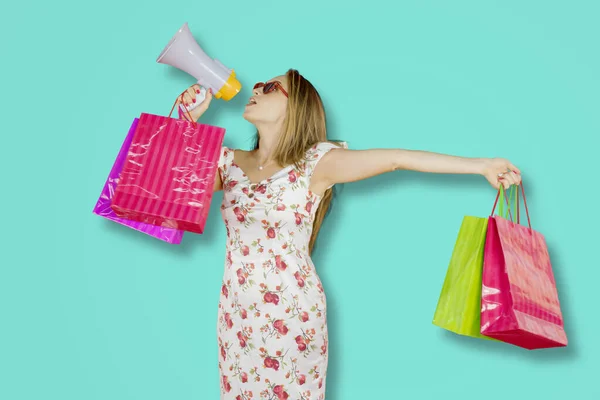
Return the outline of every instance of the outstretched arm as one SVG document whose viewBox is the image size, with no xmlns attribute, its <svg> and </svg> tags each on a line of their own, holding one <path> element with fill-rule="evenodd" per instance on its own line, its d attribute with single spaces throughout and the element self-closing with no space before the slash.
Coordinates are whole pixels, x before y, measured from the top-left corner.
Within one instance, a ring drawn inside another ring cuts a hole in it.
<svg viewBox="0 0 600 400">
<path fill-rule="evenodd" d="M 334 184 L 358 181 L 388 172 L 399 170 L 409 170 L 430 173 L 453 174 L 476 174 L 484 176 L 494 188 L 498 189 L 501 181 L 507 189 L 511 184 L 519 184 L 521 180 L 521 171 L 509 161 L 502 158 L 468 158 L 424 151 L 399 149 L 381 149 L 355 150 L 335 149 L 328 152 L 316 166 L 313 176 L 313 185 L 319 188 L 325 188 Z"/>
</svg>

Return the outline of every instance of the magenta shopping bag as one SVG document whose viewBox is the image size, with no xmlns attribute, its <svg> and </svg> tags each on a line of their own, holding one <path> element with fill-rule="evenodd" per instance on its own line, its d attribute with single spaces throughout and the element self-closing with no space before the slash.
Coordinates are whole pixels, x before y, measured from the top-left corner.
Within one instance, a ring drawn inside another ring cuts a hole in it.
<svg viewBox="0 0 600 400">
<path fill-rule="evenodd" d="M 225 129 L 221 127 L 173 118 L 156 114 L 142 113 L 116 187 L 113 195 L 111 207 L 117 216 L 146 223 L 202 234 L 205 227 L 214 193 L 214 183 L 218 173 L 218 163 L 220 158 Z"/>
<path fill-rule="evenodd" d="M 124 141 L 99 198 L 92 213 L 113 221 L 171 244 L 179 244 L 183 238 L 184 231 L 172 228 L 159 226 L 118 217 L 112 209 L 111 204 L 119 178 L 120 174 L 122 170 L 139 121 L 136 117 L 131 126 L 128 134 Z"/>
<path fill-rule="evenodd" d="M 496 203 L 488 222 L 483 264 L 481 310 L 481 334 L 526 349 L 537 349 L 567 346 L 568 342 L 548 249 L 543 235 L 532 229 L 523 188 L 520 184 L 529 226 L 520 225 L 518 189 L 516 191 L 516 222 L 494 214 Z"/>
</svg>

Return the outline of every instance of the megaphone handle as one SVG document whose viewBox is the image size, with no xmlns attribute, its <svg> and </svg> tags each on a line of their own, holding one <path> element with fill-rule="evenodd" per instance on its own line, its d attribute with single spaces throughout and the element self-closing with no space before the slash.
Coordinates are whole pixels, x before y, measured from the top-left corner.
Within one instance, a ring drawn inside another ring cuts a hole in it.
<svg viewBox="0 0 600 400">
<path fill-rule="evenodd" d="M 197 107 L 206 97 L 206 90 L 205 88 L 201 86 L 200 89 L 200 93 L 196 95 L 196 101 L 191 104 L 187 107 L 186 107 L 182 104 L 180 104 L 180 108 L 184 111 L 191 111 Z"/>
<path fill-rule="evenodd" d="M 178 108 L 178 115 L 180 119 L 185 119 L 184 112 L 187 113 L 188 118 L 189 116 L 189 121 L 195 124 L 195 121 L 194 121 L 192 116 L 188 110 L 181 104 L 180 104 Z M 179 100 L 179 97 L 178 98 L 174 103 L 168 117 L 171 118 L 171 116 Z M 182 92 L 182 95 L 179 96 L 184 96 Z"/>
</svg>

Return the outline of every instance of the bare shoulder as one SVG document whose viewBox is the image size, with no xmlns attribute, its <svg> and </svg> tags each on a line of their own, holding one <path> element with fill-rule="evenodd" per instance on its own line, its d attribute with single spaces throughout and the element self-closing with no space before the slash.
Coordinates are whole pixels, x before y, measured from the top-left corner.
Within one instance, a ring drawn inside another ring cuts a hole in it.
<svg viewBox="0 0 600 400">
<path fill-rule="evenodd" d="M 245 150 L 235 148 L 237 149 L 231 149 L 231 150 L 233 153 L 235 159 L 238 160 L 245 160 L 249 158 L 249 157 L 252 153 L 252 151 Z"/>
<path fill-rule="evenodd" d="M 241 149 L 232 149 L 232 162 L 239 166 L 243 168 L 243 169 L 251 167 L 253 163 L 252 155 L 254 151 L 250 151 Z"/>
<path fill-rule="evenodd" d="M 347 150 L 348 148 L 346 142 L 330 141 L 323 141 L 325 142 L 320 142 L 315 145 L 311 147 L 312 157 L 315 162 L 315 173 L 320 170 L 327 169 L 327 164 L 331 163 L 331 160 L 336 157 L 336 155 Z"/>
<path fill-rule="evenodd" d="M 345 142 L 329 141 L 325 141 L 319 143 L 312 147 L 312 153 L 313 163 L 310 183 L 309 188 L 312 192 L 322 195 L 333 184 L 331 171 L 336 167 L 336 160 L 339 154 L 347 150 L 347 145 Z"/>
</svg>

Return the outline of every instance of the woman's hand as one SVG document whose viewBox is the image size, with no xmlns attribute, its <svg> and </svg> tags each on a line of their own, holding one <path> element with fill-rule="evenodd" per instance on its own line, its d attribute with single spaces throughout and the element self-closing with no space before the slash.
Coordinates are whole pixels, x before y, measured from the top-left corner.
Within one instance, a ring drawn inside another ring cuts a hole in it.
<svg viewBox="0 0 600 400">
<path fill-rule="evenodd" d="M 198 120 L 206 111 L 210 105 L 213 97 L 210 89 L 206 91 L 206 95 L 204 100 L 197 106 L 192 110 L 188 112 L 181 109 L 178 105 L 182 104 L 186 107 L 190 105 L 195 104 L 197 100 L 196 97 L 200 92 L 201 87 L 197 84 L 194 84 L 181 94 L 177 97 L 176 104 L 180 117 L 189 120 L 191 115 L 194 122 Z"/>
<path fill-rule="evenodd" d="M 522 179 L 520 170 L 509 161 L 502 158 L 489 158 L 483 160 L 482 167 L 482 174 L 495 189 L 499 189 L 501 182 L 506 190 L 512 185 L 519 185 Z"/>
</svg>

